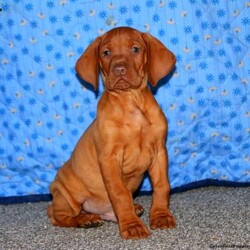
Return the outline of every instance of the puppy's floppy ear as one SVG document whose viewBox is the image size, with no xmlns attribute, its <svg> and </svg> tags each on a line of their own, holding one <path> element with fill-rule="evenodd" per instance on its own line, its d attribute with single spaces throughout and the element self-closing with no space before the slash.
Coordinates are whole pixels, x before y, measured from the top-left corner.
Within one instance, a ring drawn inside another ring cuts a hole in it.
<svg viewBox="0 0 250 250">
<path fill-rule="evenodd" d="M 148 79 L 152 86 L 156 86 L 159 80 L 160 80 L 168 74 L 173 68 L 175 64 L 176 60 L 174 54 L 165 47 L 159 40 L 147 33 L 143 33 L 143 38 L 147 46 L 147 67 Z"/>
<path fill-rule="evenodd" d="M 98 37 L 89 45 L 85 51 L 78 60 L 76 64 L 75 68 L 78 74 L 83 80 L 92 85 L 93 85 L 94 89 L 97 90 L 98 84 L 99 67 L 98 50 L 101 39 Z"/>
</svg>

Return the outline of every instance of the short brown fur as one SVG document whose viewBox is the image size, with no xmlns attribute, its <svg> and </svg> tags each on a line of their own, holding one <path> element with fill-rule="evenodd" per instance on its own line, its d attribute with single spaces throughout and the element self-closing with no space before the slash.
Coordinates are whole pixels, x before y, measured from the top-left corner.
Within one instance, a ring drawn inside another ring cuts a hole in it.
<svg viewBox="0 0 250 250">
<path fill-rule="evenodd" d="M 140 32 L 131 28 L 122 27 L 114 29 L 99 37 L 90 45 L 79 59 L 76 65 L 76 71 L 81 78 L 91 84 L 98 89 L 98 75 L 100 70 L 104 81 L 105 89 L 98 104 L 96 118 L 82 136 L 76 146 L 69 160 L 61 167 L 50 189 L 54 199 L 48 209 L 48 214 L 53 225 L 67 227 L 92 227 L 102 225 L 104 220 L 118 221 L 121 237 L 125 239 L 139 239 L 148 237 L 151 233 L 137 215 L 141 214 L 142 208 L 138 205 L 134 205 L 132 195 L 139 186 L 147 170 L 151 180 L 153 191 L 150 213 L 150 229 L 163 229 L 175 227 L 175 220 L 169 209 L 169 203 L 170 187 L 168 179 L 168 158 L 165 144 L 167 129 L 167 120 L 147 85 L 148 81 L 155 87 L 157 82 L 171 71 L 175 63 L 175 57 L 160 41 L 148 34 Z"/>
</svg>

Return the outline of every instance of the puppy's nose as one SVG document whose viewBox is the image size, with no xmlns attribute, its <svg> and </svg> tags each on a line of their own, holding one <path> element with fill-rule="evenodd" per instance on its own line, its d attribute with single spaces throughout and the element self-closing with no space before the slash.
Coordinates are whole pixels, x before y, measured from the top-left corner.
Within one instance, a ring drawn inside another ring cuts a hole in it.
<svg viewBox="0 0 250 250">
<path fill-rule="evenodd" d="M 114 68 L 114 73 L 116 76 L 125 75 L 127 71 L 127 69 L 125 65 L 116 65 Z"/>
</svg>

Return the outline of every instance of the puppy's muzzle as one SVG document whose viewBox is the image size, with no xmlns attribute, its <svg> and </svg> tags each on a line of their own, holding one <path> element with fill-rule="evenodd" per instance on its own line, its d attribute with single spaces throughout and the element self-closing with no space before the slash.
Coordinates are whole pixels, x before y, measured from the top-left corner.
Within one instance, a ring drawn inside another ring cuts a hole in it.
<svg viewBox="0 0 250 250">
<path fill-rule="evenodd" d="M 114 62 L 111 68 L 111 74 L 112 72 L 114 79 L 113 77 L 112 84 L 112 88 L 115 89 L 125 90 L 131 87 L 131 83 L 132 79 L 129 78 L 132 76 L 130 76 L 127 63 L 126 61 L 119 60 L 118 62 Z"/>
<path fill-rule="evenodd" d="M 113 69 L 113 71 L 114 75 L 118 76 L 122 76 L 126 75 L 127 71 L 127 65 L 126 67 L 125 63 L 120 63 L 116 65 L 115 65 Z"/>
</svg>

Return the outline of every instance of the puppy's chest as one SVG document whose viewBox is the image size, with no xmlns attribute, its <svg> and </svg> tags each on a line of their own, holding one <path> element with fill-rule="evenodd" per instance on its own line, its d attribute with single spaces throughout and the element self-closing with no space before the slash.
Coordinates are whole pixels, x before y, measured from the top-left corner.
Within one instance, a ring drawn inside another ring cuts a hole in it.
<svg viewBox="0 0 250 250">
<path fill-rule="evenodd" d="M 125 137 L 131 137 L 139 139 L 141 142 L 150 140 L 150 138 L 153 139 L 152 133 L 155 134 L 155 124 L 152 120 L 152 119 L 148 114 L 146 111 L 142 111 L 139 109 L 135 109 L 134 111 L 128 112 L 123 115 L 122 124 L 123 125 L 119 128 L 125 131 L 124 132 Z"/>
<path fill-rule="evenodd" d="M 135 110 L 135 111 L 126 117 L 127 116 L 123 117 L 128 119 L 124 119 L 124 124 L 120 127 L 123 131 L 124 141 L 123 139 L 124 144 L 123 165 L 128 166 L 134 165 L 139 166 L 142 168 L 146 168 L 151 164 L 157 153 L 157 145 L 159 141 L 163 138 L 162 132 L 159 128 L 155 122 L 151 121 L 150 117 L 148 117 L 146 113 L 139 110 Z"/>
</svg>

